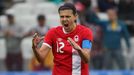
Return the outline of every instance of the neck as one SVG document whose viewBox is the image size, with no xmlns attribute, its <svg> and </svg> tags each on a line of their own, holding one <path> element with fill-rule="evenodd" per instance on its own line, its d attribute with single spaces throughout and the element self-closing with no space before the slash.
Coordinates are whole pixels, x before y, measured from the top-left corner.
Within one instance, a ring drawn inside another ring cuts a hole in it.
<svg viewBox="0 0 134 75">
<path fill-rule="evenodd" d="M 118 20 L 116 19 L 111 19 L 111 22 L 116 22 Z"/>
<path fill-rule="evenodd" d="M 71 32 L 75 30 L 76 26 L 76 24 L 73 24 L 72 29 L 69 31 Z"/>
</svg>

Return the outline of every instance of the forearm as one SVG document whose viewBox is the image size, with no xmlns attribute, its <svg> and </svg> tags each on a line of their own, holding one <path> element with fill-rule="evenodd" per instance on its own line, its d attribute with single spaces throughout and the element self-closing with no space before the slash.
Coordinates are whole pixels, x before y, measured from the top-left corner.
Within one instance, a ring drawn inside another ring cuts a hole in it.
<svg viewBox="0 0 134 75">
<path fill-rule="evenodd" d="M 34 54 L 39 62 L 43 65 L 45 57 L 46 57 L 51 48 L 50 48 L 47 46 L 43 44 L 42 44 L 41 48 L 38 48 L 37 45 L 34 45 L 32 46 Z"/>
<path fill-rule="evenodd" d="M 85 63 L 88 63 L 90 58 L 90 55 L 88 51 L 90 50 L 86 49 L 81 49 L 79 50 L 78 51 L 78 52 L 80 56 Z"/>
<path fill-rule="evenodd" d="M 68 38 L 69 43 L 73 46 L 74 49 L 78 51 L 79 54 L 82 59 L 82 61 L 83 59 L 85 63 L 88 63 L 90 55 L 90 50 L 87 48 L 82 48 L 70 38 Z"/>
<path fill-rule="evenodd" d="M 29 37 L 33 35 L 32 31 L 28 31 L 30 32 L 23 33 L 23 38 L 25 38 Z"/>
<path fill-rule="evenodd" d="M 33 52 L 35 56 L 39 63 L 43 64 L 43 60 L 45 60 L 40 56 L 38 51 L 40 50 L 36 48 L 33 48 Z"/>
</svg>

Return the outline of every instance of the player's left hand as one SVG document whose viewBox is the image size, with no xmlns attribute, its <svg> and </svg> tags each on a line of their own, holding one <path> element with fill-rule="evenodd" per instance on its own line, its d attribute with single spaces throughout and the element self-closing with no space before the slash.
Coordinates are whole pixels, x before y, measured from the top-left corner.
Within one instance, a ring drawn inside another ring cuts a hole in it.
<svg viewBox="0 0 134 75">
<path fill-rule="evenodd" d="M 81 47 L 74 41 L 73 40 L 73 39 L 69 37 L 68 40 L 71 45 L 72 45 L 75 50 L 81 50 Z"/>
<path fill-rule="evenodd" d="M 38 33 L 35 33 L 33 37 L 32 44 L 33 48 L 36 47 L 37 47 L 37 46 L 42 39 L 43 38 L 39 37 Z"/>
</svg>

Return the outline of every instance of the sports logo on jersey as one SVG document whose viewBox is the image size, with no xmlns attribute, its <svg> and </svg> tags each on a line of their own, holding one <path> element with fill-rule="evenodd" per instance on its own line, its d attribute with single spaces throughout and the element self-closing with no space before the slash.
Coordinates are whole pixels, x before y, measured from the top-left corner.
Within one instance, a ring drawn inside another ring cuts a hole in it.
<svg viewBox="0 0 134 75">
<path fill-rule="evenodd" d="M 77 42 L 79 41 L 79 36 L 77 35 L 74 36 L 74 41 Z"/>
<path fill-rule="evenodd" d="M 62 41 L 62 38 L 57 38 L 58 41 Z"/>
</svg>

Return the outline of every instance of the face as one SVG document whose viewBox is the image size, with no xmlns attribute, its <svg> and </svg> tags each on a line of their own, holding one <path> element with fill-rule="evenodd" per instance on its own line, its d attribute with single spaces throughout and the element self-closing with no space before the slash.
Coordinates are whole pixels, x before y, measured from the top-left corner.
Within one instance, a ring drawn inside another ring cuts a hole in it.
<svg viewBox="0 0 134 75">
<path fill-rule="evenodd" d="M 38 20 L 39 27 L 40 25 L 41 27 L 45 25 L 45 20 L 43 19 L 42 19 Z"/>
<path fill-rule="evenodd" d="M 74 15 L 72 10 L 68 9 L 69 10 L 60 10 L 59 14 L 60 16 L 60 21 L 66 32 L 71 32 L 76 26 L 75 20 L 77 19 L 77 15 Z"/>
<path fill-rule="evenodd" d="M 12 25 L 13 23 L 14 25 L 14 18 L 8 18 L 8 23 Z"/>
<path fill-rule="evenodd" d="M 113 21 L 117 19 L 117 17 L 116 10 L 109 9 L 108 11 L 107 9 L 107 13 L 110 21 Z"/>
</svg>

